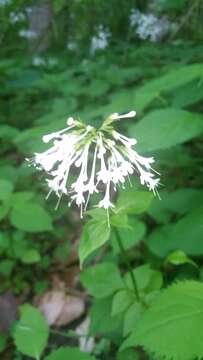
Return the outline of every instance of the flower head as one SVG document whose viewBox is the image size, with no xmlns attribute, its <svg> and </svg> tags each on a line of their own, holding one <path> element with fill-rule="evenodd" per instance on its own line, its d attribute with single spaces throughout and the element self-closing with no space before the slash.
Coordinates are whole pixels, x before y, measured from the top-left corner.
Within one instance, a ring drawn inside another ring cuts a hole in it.
<svg viewBox="0 0 203 360">
<path fill-rule="evenodd" d="M 138 154 L 132 147 L 138 142 L 134 138 L 129 138 L 114 130 L 112 123 L 116 120 L 135 116 L 135 112 L 131 110 L 128 114 L 122 115 L 115 113 L 106 119 L 100 129 L 96 129 L 90 125 L 86 125 L 79 121 L 69 117 L 67 123 L 67 127 L 59 131 L 43 136 L 43 141 L 51 144 L 50 148 L 42 153 L 36 153 L 34 157 L 34 162 L 37 168 L 40 168 L 46 171 L 48 175 L 47 183 L 50 190 L 48 196 L 51 192 L 55 192 L 60 200 L 63 194 L 68 195 L 70 200 L 69 205 L 73 202 L 80 208 L 82 217 L 83 212 L 87 207 L 91 195 L 98 192 L 101 184 L 105 190 L 104 198 L 99 201 L 97 207 L 107 209 L 114 207 L 110 197 L 111 189 L 117 190 L 118 187 L 123 185 L 128 177 L 134 173 L 140 178 L 141 184 L 146 186 L 155 193 L 160 179 L 155 177 L 155 172 L 151 165 L 154 161 L 153 157 L 144 157 Z M 74 181 L 70 180 L 70 173 L 77 176 Z"/>
<path fill-rule="evenodd" d="M 174 24 L 172 23 L 165 17 L 158 18 L 155 14 L 151 13 L 147 13 L 147 14 L 142 13 L 138 10 L 134 9 L 131 10 L 130 19 L 130 23 L 131 27 L 136 29 L 136 33 L 139 37 L 141 39 L 148 39 L 152 42 L 157 42 L 161 40 L 171 31 L 174 26 Z"/>
</svg>

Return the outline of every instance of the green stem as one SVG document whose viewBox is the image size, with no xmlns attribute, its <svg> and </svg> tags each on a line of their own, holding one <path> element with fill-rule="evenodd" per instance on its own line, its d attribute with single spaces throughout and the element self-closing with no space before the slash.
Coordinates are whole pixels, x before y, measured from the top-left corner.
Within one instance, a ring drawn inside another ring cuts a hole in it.
<svg viewBox="0 0 203 360">
<path fill-rule="evenodd" d="M 141 301 L 139 292 L 135 276 L 132 269 L 128 256 L 122 242 L 121 237 L 117 228 L 115 226 L 114 230 L 116 235 L 116 239 L 121 252 L 123 257 L 123 259 L 128 269 L 130 277 L 131 277 L 132 282 L 136 298 L 139 303 Z"/>
</svg>

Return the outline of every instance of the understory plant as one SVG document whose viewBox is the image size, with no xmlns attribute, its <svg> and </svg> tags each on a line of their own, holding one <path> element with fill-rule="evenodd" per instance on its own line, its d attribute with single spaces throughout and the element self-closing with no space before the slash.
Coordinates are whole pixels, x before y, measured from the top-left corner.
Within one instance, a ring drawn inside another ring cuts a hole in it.
<svg viewBox="0 0 203 360">
<path fill-rule="evenodd" d="M 80 281 L 94 299 L 90 311 L 91 322 L 88 332 L 82 335 L 86 340 L 99 335 L 104 337 L 105 341 L 98 340 L 91 350 L 92 356 L 76 348 L 63 347 L 50 353 L 44 360 L 62 360 L 66 358 L 92 360 L 106 352 L 110 343 L 117 347 L 116 359 L 139 359 L 148 355 L 154 359 L 167 359 L 188 360 L 202 357 L 203 351 L 202 343 L 198 335 L 201 331 L 203 292 L 203 284 L 194 280 L 177 281 L 165 288 L 162 272 L 148 263 L 135 263 L 128 249 L 144 235 L 145 227 L 138 217 L 149 209 L 156 193 L 161 201 L 157 188 L 160 183 L 159 173 L 152 166 L 154 158 L 141 156 L 136 150 L 137 139 L 130 138 L 115 130 L 116 121 L 123 121 L 136 115 L 135 110 L 121 115 L 114 113 L 106 118 L 98 129 L 73 118 L 68 118 L 66 128 L 43 136 L 43 141 L 48 148 L 40 153 L 36 153 L 30 163 L 47 174 L 46 182 L 49 188 L 47 199 L 54 191 L 58 197 L 57 209 L 64 196 L 68 199 L 67 205 L 74 203 L 80 208 L 80 215 L 82 220 L 85 212 L 86 219 L 79 247 L 79 255 L 81 270 Z M 21 318 L 15 329 L 14 336 L 18 349 L 28 356 L 40 359 L 48 340 L 49 329 L 40 312 L 29 305 L 24 305 L 21 309 L 22 313 Z M 172 252 L 165 261 L 165 266 L 188 263 L 197 268 L 196 263 L 180 250 Z M 144 190 L 134 183 L 135 178 L 139 179 L 141 186 L 145 185 L 152 192 Z M 32 340 L 25 345 L 23 341 L 27 331 Z M 102 261 L 97 261 L 103 248 L 104 252 L 101 257 Z M 106 248 L 101 247 L 108 244 Z"/>
</svg>

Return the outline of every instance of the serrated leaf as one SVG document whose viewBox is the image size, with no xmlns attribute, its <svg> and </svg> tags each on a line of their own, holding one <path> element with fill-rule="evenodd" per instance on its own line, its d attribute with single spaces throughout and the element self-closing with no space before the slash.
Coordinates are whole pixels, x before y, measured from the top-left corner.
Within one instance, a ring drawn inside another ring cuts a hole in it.
<svg viewBox="0 0 203 360">
<path fill-rule="evenodd" d="M 125 286 L 124 285 L 117 267 L 115 264 L 108 262 L 103 262 L 103 263 L 91 267 L 83 271 L 80 276 L 81 281 L 84 287 L 86 287 L 91 295 L 97 298 L 101 298 L 106 297 L 112 294 L 117 290 Z"/>
<path fill-rule="evenodd" d="M 131 137 L 136 137 L 137 141 L 138 139 L 137 149 L 142 152 L 151 152 L 156 150 L 165 149 L 169 148 L 187 141 L 199 135 L 203 132 L 203 116 L 199 114 L 171 108 L 156 110 L 149 113 L 140 121 L 137 124 L 129 126 L 129 133 Z"/>
<path fill-rule="evenodd" d="M 203 342 L 201 341 L 203 316 L 203 284 L 195 281 L 185 281 L 173 285 L 161 293 L 154 301 L 151 307 L 144 313 L 135 330 L 124 343 L 122 347 L 123 348 L 134 346 L 142 346 L 147 351 L 161 358 L 177 360 L 189 360 L 203 357 Z"/>
<path fill-rule="evenodd" d="M 98 218 L 97 222 L 94 220 L 90 221 L 84 226 L 82 236 L 79 247 L 79 251 L 80 265 L 82 266 L 86 258 L 97 249 L 102 246 L 102 245 L 108 241 L 110 234 L 110 227 L 109 227 L 107 222 L 107 218 Z"/>
<path fill-rule="evenodd" d="M 95 357 L 92 356 L 86 353 L 82 352 L 77 348 L 71 347 L 62 347 L 52 352 L 50 355 L 46 356 L 44 360 L 68 360 L 66 359 L 75 360 L 96 360 Z"/>
<path fill-rule="evenodd" d="M 19 321 L 16 326 L 14 333 L 14 339 L 17 349 L 25 355 L 29 356 L 36 359 L 40 358 L 41 355 L 45 348 L 47 344 L 49 332 L 49 328 L 47 323 L 45 319 L 39 310 L 30 305 L 26 304 L 20 307 L 21 312 L 21 316 Z"/>
<path fill-rule="evenodd" d="M 47 211 L 39 205 L 35 204 L 26 203 L 19 206 L 15 206 L 12 210 L 10 214 L 10 220 L 12 225 L 21 230 L 29 232 L 33 232 L 50 231 L 52 230 L 52 223 L 51 218 Z"/>
</svg>

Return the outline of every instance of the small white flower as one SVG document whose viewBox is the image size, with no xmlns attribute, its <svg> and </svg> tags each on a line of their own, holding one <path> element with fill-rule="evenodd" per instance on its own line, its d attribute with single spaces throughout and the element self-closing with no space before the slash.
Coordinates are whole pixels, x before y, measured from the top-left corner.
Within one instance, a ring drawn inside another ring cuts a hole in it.
<svg viewBox="0 0 203 360">
<path fill-rule="evenodd" d="M 43 57 L 38 56 L 34 56 L 32 60 L 32 65 L 38 67 L 38 66 L 42 66 L 46 65 L 45 59 L 41 58 Z"/>
<path fill-rule="evenodd" d="M 165 17 L 158 18 L 157 16 L 152 13 L 145 14 L 140 12 L 141 11 L 133 9 L 131 10 L 130 19 L 130 24 L 132 28 L 136 28 L 136 32 L 140 39 L 148 39 L 153 42 L 155 42 L 159 41 L 172 30 L 174 24 L 172 23 Z"/>
<path fill-rule="evenodd" d="M 6 6 L 10 4 L 11 4 L 12 0 L 0 0 L 0 7 Z"/>
<path fill-rule="evenodd" d="M 93 54 L 94 54 L 97 49 L 104 49 L 108 46 L 108 42 L 110 35 L 111 35 L 109 31 L 102 26 L 104 25 L 99 25 L 96 35 L 92 37 L 91 42 L 90 53 Z"/>
<path fill-rule="evenodd" d="M 129 118 L 135 115 L 134 111 L 124 115 L 114 114 L 107 118 L 99 130 L 89 125 L 86 125 L 71 117 L 67 121 L 68 127 L 56 132 L 43 136 L 43 141 L 46 143 L 52 142 L 52 146 L 44 152 L 35 154 L 34 161 L 36 167 L 44 169 L 48 174 L 47 184 L 50 189 L 48 197 L 53 190 L 56 193 L 60 200 L 63 194 L 69 195 L 70 203 L 75 202 L 80 209 L 82 218 L 83 210 L 86 210 L 91 195 L 98 192 L 101 184 L 103 185 L 105 192 L 102 200 L 100 200 L 97 206 L 107 210 L 114 207 L 110 195 L 113 188 L 115 192 L 119 186 L 123 187 L 127 177 L 135 173 L 139 176 L 141 184 L 147 186 L 150 191 L 157 192 L 157 188 L 159 184 L 159 178 L 155 177 L 155 172 L 151 166 L 154 161 L 153 157 L 144 157 L 138 154 L 133 148 L 136 143 L 135 139 L 129 138 L 114 130 L 112 126 L 113 121 L 123 118 Z M 76 177 L 75 181 L 71 182 L 70 177 L 72 170 Z M 112 122 L 109 128 L 109 121 Z"/>
<path fill-rule="evenodd" d="M 23 38 L 29 39 L 33 39 L 37 38 L 38 34 L 37 36 L 37 33 L 31 30 L 30 30 L 23 29 L 19 31 L 19 36 Z"/>
<path fill-rule="evenodd" d="M 26 18 L 24 13 L 18 12 L 11 12 L 9 16 L 10 16 L 10 22 L 13 24 L 20 22 L 25 21 Z"/>
</svg>

